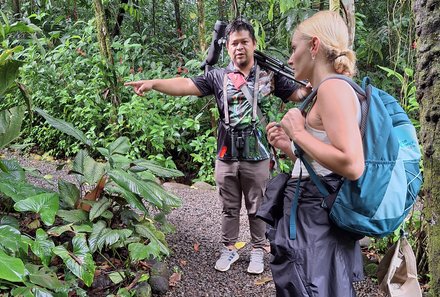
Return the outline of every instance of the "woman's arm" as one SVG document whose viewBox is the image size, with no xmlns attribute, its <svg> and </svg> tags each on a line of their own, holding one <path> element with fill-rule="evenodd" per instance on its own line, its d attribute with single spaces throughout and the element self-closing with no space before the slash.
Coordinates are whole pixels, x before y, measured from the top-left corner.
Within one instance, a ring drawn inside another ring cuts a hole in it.
<svg viewBox="0 0 440 297">
<path fill-rule="evenodd" d="M 283 119 L 281 123 L 286 132 L 292 140 L 296 143 L 312 158 L 325 167 L 351 180 L 355 180 L 362 175 L 364 168 L 364 161 L 362 141 L 357 118 L 356 96 L 351 87 L 345 82 L 341 80 L 333 79 L 323 82 L 319 89 L 316 102 L 309 114 L 316 118 L 312 119 L 322 123 L 322 127 L 313 127 L 315 128 L 325 130 L 330 140 L 331 144 L 324 143 L 313 136 L 304 128 L 305 120 L 298 109 L 290 110 Z"/>
</svg>

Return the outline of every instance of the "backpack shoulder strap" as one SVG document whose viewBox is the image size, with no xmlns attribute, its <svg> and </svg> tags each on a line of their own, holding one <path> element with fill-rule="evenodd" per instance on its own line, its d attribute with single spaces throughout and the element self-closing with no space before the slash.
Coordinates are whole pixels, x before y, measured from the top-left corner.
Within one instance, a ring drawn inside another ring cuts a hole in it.
<svg viewBox="0 0 440 297">
<path fill-rule="evenodd" d="M 229 127 L 229 114 L 227 96 L 227 92 L 228 78 L 226 72 L 223 78 L 223 98 L 224 116 L 224 121 L 227 127 L 228 125 Z"/>
<path fill-rule="evenodd" d="M 363 111 L 368 105 L 363 103 L 367 97 L 367 95 L 363 88 L 362 88 L 350 78 L 346 76 L 342 75 L 333 75 L 325 79 L 315 88 L 313 90 L 302 103 L 299 108 L 302 112 L 305 110 L 316 96 L 320 85 L 325 81 L 331 79 L 340 79 L 346 81 L 353 88 L 359 99 L 361 103 L 361 114 L 362 112 L 361 121 L 361 132 L 363 136 L 365 130 L 366 112 L 369 110 Z M 329 194 L 326 188 L 319 178 L 316 174 L 309 162 L 303 156 L 304 152 L 297 144 L 293 143 L 295 149 L 294 152 L 297 157 L 301 159 L 308 172 L 310 177 L 319 190 L 324 196 L 328 196 Z M 364 79 L 364 84 L 366 83 Z"/>
</svg>

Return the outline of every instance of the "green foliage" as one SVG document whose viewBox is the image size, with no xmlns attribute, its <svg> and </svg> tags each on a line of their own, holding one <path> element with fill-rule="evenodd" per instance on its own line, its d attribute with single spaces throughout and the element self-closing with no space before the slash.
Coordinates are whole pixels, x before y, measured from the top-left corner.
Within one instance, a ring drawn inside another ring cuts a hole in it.
<svg viewBox="0 0 440 297">
<path fill-rule="evenodd" d="M 93 29 L 92 23 L 77 23 L 69 26 L 69 33 L 60 34 L 56 42 L 57 46 L 50 48 L 52 43 L 44 40 L 35 44 L 27 50 L 27 54 L 32 61 L 26 65 L 21 73 L 22 80 L 27 84 L 32 93 L 35 105 L 51 114 L 56 115 L 67 123 L 71 124 L 84 132 L 82 136 L 102 145 L 110 143 L 120 136 L 126 136 L 132 138 L 130 157 L 147 157 L 169 168 L 177 168 L 189 172 L 193 167 L 188 161 L 191 157 L 191 140 L 210 125 L 209 115 L 198 115 L 205 104 L 204 100 L 189 97 L 175 98 L 151 92 L 144 98 L 136 97 L 127 87 L 116 90 L 121 101 L 116 110 L 111 99 L 105 97 L 108 92 L 108 86 L 112 84 L 110 70 L 105 67 L 99 57 L 96 42 L 91 34 Z M 157 62 L 159 56 L 164 57 L 153 44 L 143 45 L 145 36 L 135 33 L 126 40 L 116 39 L 112 45 L 116 53 L 116 62 L 114 69 L 118 77 L 126 77 L 125 81 L 162 76 L 174 77 L 179 68 L 198 73 L 198 61 L 189 60 L 185 65 L 180 65 L 170 56 L 169 61 Z M 44 113 L 39 112 L 42 117 L 35 117 L 31 125 L 27 126 L 22 135 L 23 143 L 36 144 L 38 150 L 54 156 L 72 156 L 81 150 L 82 142 L 78 137 L 72 138 L 50 127 L 42 118 L 49 119 Z M 117 84 L 121 87 L 122 78 Z"/>
<path fill-rule="evenodd" d="M 409 68 L 404 68 L 404 74 L 400 74 L 400 73 L 392 69 L 386 67 L 378 66 L 379 68 L 383 70 L 387 73 L 387 77 L 391 77 L 396 78 L 400 85 L 400 90 L 398 98 L 400 99 L 400 103 L 406 113 L 408 113 L 416 127 L 420 126 L 418 118 L 419 118 L 418 111 L 419 113 L 419 105 L 416 98 L 416 88 L 415 84 L 414 71 Z"/>
<path fill-rule="evenodd" d="M 204 181 L 210 183 L 214 183 L 214 164 L 216 157 L 217 147 L 217 143 L 216 138 L 212 135 L 212 131 L 207 130 L 203 135 L 198 136 L 193 140 L 191 141 L 190 145 L 193 149 L 193 153 L 191 153 L 194 162 L 200 164 L 198 169 L 197 180 Z"/>
<path fill-rule="evenodd" d="M 13 292 L 33 296 L 38 290 L 49 296 L 62 292 L 65 297 L 69 291 L 77 290 L 77 279 L 81 279 L 85 286 L 89 287 L 93 284 L 95 271 L 97 267 L 97 255 L 106 255 L 119 258 L 124 265 L 118 268 L 128 272 L 136 270 L 136 263 L 141 260 L 155 258 L 159 259 L 170 254 L 165 238 L 168 227 L 164 215 L 180 205 L 179 198 L 165 191 L 156 181 L 156 176 L 175 177 L 182 176 L 181 172 L 174 169 L 166 169 L 151 161 L 142 159 L 133 160 L 128 156 L 131 146 L 128 137 L 121 137 L 104 147 L 97 147 L 78 130 L 69 123 L 51 116 L 44 111 L 37 109 L 51 125 L 81 141 L 89 150 L 80 150 L 73 162 L 71 173 L 76 176 L 78 185 L 62 180 L 58 184 L 58 193 L 28 184 L 25 179 L 24 171 L 16 161 L 1 161 L 0 184 L 0 202 L 4 205 L 12 205 L 17 217 L 36 215 L 33 225 L 21 226 L 11 217 L 2 215 L 0 223 L 0 281 L 5 289 L 10 286 L 5 281 L 20 283 L 27 287 L 16 287 Z M 95 149 L 100 156 L 100 161 L 94 160 L 87 151 Z M 55 269 L 53 259 L 58 257 L 65 265 Z M 72 275 L 59 282 L 57 273 Z M 128 254 L 120 254 L 119 249 L 128 250 Z M 129 272 L 124 278 L 131 277 Z M 107 265 L 115 265 L 108 261 Z"/>
<path fill-rule="evenodd" d="M 19 134 L 24 116 L 28 116 L 19 140 L 32 149 L 52 155 L 75 157 L 73 173 L 80 185 L 59 180 L 57 194 L 29 185 L 24 179 L 24 172 L 15 162 L 0 161 L 0 191 L 7 198 L 0 198 L 2 204 L 8 211 L 34 215 L 43 227 L 14 237 L 15 246 L 7 244 L 3 252 L 9 257 L 21 256 L 26 248 L 38 257 L 40 262 L 31 267 L 29 262 L 23 262 L 27 271 L 26 284 L 13 290 L 13 294 L 31 296 L 38 293 L 66 292 L 74 286 L 70 280 L 78 277 L 70 270 L 66 272 L 66 283 L 55 284 L 56 274 L 47 267 L 53 254 L 47 252 L 50 240 L 57 244 L 60 236 L 102 234 L 102 241 L 92 242 L 94 253 L 118 249 L 113 241 L 117 238 L 129 249 L 130 257 L 139 260 L 163 254 L 161 233 L 169 228 L 161 216 L 177 204 L 174 197 L 158 194 L 161 189 L 154 184 L 155 176 L 180 179 L 182 170 L 187 178 L 212 182 L 216 147 L 213 123 L 218 117 L 218 112 L 210 100 L 191 97 L 172 97 L 152 92 L 141 98 L 122 86 L 124 81 L 181 76 L 200 75 L 199 64 L 205 54 L 198 49 L 196 5 L 181 5 L 182 33 L 176 31 L 173 1 L 164 1 L 153 9 L 154 2 L 144 0 L 132 1 L 121 5 L 120 1 L 104 1 L 110 31 L 116 27 L 115 20 L 120 8 L 126 10 L 119 35 L 111 37 L 115 64 L 111 67 L 102 62 L 98 49 L 91 1 L 45 1 L 21 1 L 20 15 L 12 16 L 11 1 L 0 2 L 1 14 L 0 25 L 0 147 L 9 145 Z M 356 1 L 356 31 L 354 49 L 357 55 L 359 78 L 368 75 L 375 85 L 398 97 L 414 123 L 418 126 L 418 112 L 413 75 L 415 43 L 412 1 L 373 1 Z M 257 0 L 238 3 L 238 11 L 255 25 L 258 48 L 285 62 L 290 54 L 290 38 L 296 24 L 319 9 L 327 9 L 324 1 Z M 159 222 L 162 229 L 149 231 L 129 224 L 121 230 L 113 228 L 118 219 L 140 225 L 150 221 Z M 266 107 L 270 120 L 279 120 L 290 106 L 280 106 L 277 98 Z M 205 3 L 207 28 L 212 28 L 218 17 L 218 7 L 215 1 Z M 85 198 L 85 189 L 101 189 L 101 199 L 94 203 Z M 46 205 L 53 205 L 55 195 L 60 200 L 53 224 L 53 213 L 43 213 Z M 20 230 L 10 217 L 3 217 L 2 225 Z M 288 171 L 291 166 L 290 161 L 280 160 L 281 170 Z M 89 206 L 90 212 L 77 208 L 79 203 Z M 38 116 L 32 117 L 32 105 L 37 105 Z M 76 287 L 78 296 L 86 296 L 86 291 Z M 103 176 L 107 177 L 103 187 L 98 186 Z M 154 239 L 139 236 L 139 230 Z M 210 40 L 212 32 L 208 29 L 205 38 Z M 143 215 L 133 215 L 132 208 Z M 71 247 L 65 247 L 67 252 L 72 253 Z M 226 58 L 218 66 L 228 63 Z M 152 214 L 160 208 L 158 216 Z M 229 12 L 228 21 L 234 16 Z M 384 249 L 377 243 L 379 251 Z M 15 274 L 21 277 L 21 270 Z"/>
<path fill-rule="evenodd" d="M 10 23 L 5 14 L 1 11 L 0 30 L 0 105 L 0 148 L 4 147 L 14 140 L 20 133 L 25 110 L 24 104 L 21 102 L 24 100 L 28 107 L 31 105 L 30 100 L 25 91 L 23 85 L 16 83 L 20 67 L 23 65 L 23 61 L 18 60 L 14 57 L 19 55 L 25 48 L 20 45 L 16 45 L 16 41 L 14 41 L 14 34 L 35 33 L 39 29 L 32 25 L 28 25 L 22 22 Z M 15 91 L 18 87 L 22 94 L 15 104 L 7 104 L 3 106 L 5 97 L 10 93 Z"/>
<path fill-rule="evenodd" d="M 404 232 L 416 256 L 417 270 L 420 276 L 424 278 L 427 277 L 428 270 L 427 263 L 427 255 L 424 251 L 426 248 L 427 243 L 426 226 L 426 222 L 424 222 L 421 211 L 416 209 L 418 206 L 416 205 L 412 211 L 399 228 L 390 235 L 383 238 L 373 238 L 369 248 L 370 252 L 384 255 L 388 249 L 400 238 L 402 232 Z"/>
</svg>

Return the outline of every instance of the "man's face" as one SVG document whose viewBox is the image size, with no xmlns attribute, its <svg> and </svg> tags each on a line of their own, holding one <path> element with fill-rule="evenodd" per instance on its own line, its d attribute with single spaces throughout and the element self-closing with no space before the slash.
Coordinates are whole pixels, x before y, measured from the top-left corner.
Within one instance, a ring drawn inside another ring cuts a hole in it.
<svg viewBox="0 0 440 297">
<path fill-rule="evenodd" d="M 228 53 L 235 66 L 240 69 L 245 67 L 253 62 L 254 56 L 254 52 L 256 48 L 256 43 L 252 39 L 249 31 L 243 30 L 239 31 L 236 31 L 230 34 L 226 47 L 227 46 Z"/>
</svg>

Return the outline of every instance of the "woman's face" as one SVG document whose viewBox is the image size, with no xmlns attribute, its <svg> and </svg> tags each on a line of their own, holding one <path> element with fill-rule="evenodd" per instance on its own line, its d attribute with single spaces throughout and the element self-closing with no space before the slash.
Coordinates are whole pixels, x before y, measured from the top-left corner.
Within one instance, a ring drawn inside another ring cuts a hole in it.
<svg viewBox="0 0 440 297">
<path fill-rule="evenodd" d="M 311 48 L 310 41 L 303 37 L 303 35 L 296 30 L 292 38 L 291 47 L 292 52 L 291 56 L 288 61 L 288 63 L 294 71 L 296 79 L 301 80 L 310 80 L 312 61 L 310 50 Z"/>
</svg>

